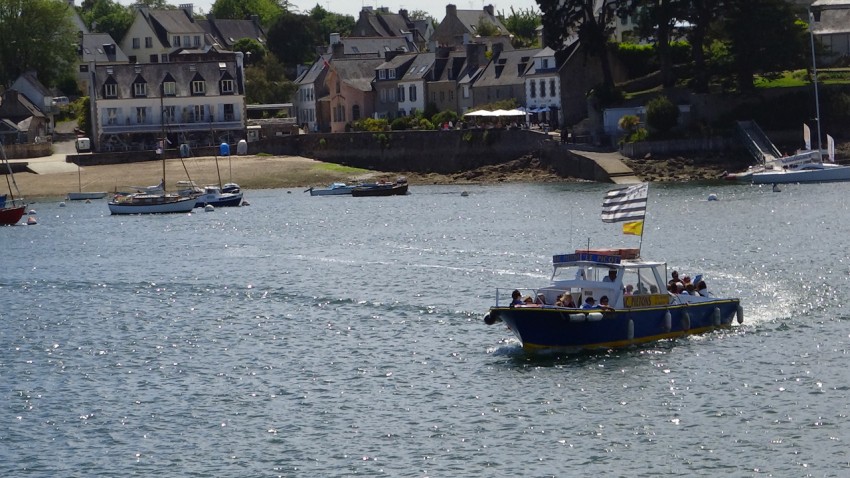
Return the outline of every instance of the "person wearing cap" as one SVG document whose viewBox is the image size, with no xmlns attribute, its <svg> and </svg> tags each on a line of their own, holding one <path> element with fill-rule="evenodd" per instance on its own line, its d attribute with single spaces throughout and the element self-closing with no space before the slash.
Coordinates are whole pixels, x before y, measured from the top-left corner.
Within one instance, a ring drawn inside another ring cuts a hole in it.
<svg viewBox="0 0 850 478">
<path fill-rule="evenodd" d="M 590 309 L 595 308 L 595 299 L 592 297 L 586 297 L 584 304 L 580 307 L 583 309 Z"/>
<path fill-rule="evenodd" d="M 614 269 L 609 269 L 608 274 L 607 276 L 603 278 L 602 282 L 614 282 L 616 279 L 617 275 L 617 271 Z"/>
</svg>

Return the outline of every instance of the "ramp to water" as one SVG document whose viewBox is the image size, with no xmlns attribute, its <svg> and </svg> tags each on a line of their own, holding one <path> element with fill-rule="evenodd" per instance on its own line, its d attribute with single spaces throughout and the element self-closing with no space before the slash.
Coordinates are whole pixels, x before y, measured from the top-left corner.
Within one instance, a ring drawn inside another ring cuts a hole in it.
<svg viewBox="0 0 850 478">
<path fill-rule="evenodd" d="M 762 162 L 769 162 L 782 156 L 779 150 L 771 141 L 755 121 L 738 121 L 737 124 L 738 133 L 744 145 L 757 161 Z"/>
</svg>

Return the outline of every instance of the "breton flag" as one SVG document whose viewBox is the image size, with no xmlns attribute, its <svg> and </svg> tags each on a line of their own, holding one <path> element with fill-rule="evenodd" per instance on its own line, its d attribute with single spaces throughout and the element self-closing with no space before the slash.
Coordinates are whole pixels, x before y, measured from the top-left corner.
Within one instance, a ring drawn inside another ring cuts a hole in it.
<svg viewBox="0 0 850 478">
<path fill-rule="evenodd" d="M 608 223 L 631 221 L 643 221 L 645 217 L 645 212 L 647 203 L 648 183 L 641 183 L 632 186 L 615 189 L 608 191 L 603 202 L 602 217 L 602 221 Z"/>
<path fill-rule="evenodd" d="M 809 127 L 804 123 L 803 126 L 803 134 L 805 146 L 805 150 L 811 150 L 811 135 Z"/>
<path fill-rule="evenodd" d="M 834 163 L 835 161 L 835 143 L 833 138 L 829 135 L 827 135 L 827 141 L 828 157 L 830 162 Z"/>
</svg>

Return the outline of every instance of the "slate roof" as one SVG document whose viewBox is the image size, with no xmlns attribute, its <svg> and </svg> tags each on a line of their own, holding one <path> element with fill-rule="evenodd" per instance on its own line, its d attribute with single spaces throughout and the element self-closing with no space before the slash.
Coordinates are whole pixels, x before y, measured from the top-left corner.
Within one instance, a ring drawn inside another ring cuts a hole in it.
<svg viewBox="0 0 850 478">
<path fill-rule="evenodd" d="M 206 32 L 184 9 L 172 9 L 170 10 L 141 10 L 145 18 L 151 26 L 162 44 L 173 48 L 169 34 L 192 34 L 196 33 L 203 36 Z"/>
<path fill-rule="evenodd" d="M 82 43 L 80 51 L 80 58 L 81 62 L 86 63 L 94 61 L 99 63 L 110 62 L 125 63 L 129 61 L 127 56 L 110 35 L 106 33 L 92 33 L 82 35 Z M 114 50 L 104 48 L 104 45 L 114 45 Z"/>
<path fill-rule="evenodd" d="M 321 73 L 325 69 L 324 65 L 325 61 L 330 62 L 332 57 L 329 53 L 321 56 L 313 64 L 310 68 L 303 72 L 301 76 L 296 79 L 294 83 L 301 85 L 315 83 Z"/>
<path fill-rule="evenodd" d="M 243 38 L 249 38 L 257 41 L 264 45 L 266 44 L 266 36 L 264 31 L 257 21 L 249 20 L 217 19 L 208 15 L 207 19 L 197 21 L 201 28 L 210 35 L 224 47 L 231 48 L 235 42 Z"/>
<path fill-rule="evenodd" d="M 457 18 L 466 28 L 469 32 L 475 34 L 480 20 L 483 19 L 487 22 L 493 24 L 498 30 L 500 34 L 505 35 L 509 34 L 508 30 L 495 15 L 490 15 L 487 11 L 481 10 L 463 10 L 457 9 Z"/>
<path fill-rule="evenodd" d="M 401 81 L 410 81 L 427 80 L 433 77 L 433 70 L 436 58 L 435 53 L 421 53 L 416 55 L 414 61 L 407 67 L 407 71 L 402 76 Z"/>
<path fill-rule="evenodd" d="M 405 37 L 348 37 L 341 39 L 344 48 L 344 55 L 359 55 L 372 54 L 379 55 L 382 59 L 386 51 L 397 51 L 411 52 L 416 51 L 415 45 L 410 45 Z M 332 46 L 329 46 L 326 52 L 332 54 Z"/>
<path fill-rule="evenodd" d="M 506 51 L 502 52 L 497 58 L 489 62 L 480 76 L 475 83 L 475 87 L 481 87 L 507 85 L 524 83 L 523 77 L 533 64 L 532 57 L 541 50 L 539 49 L 518 49 L 520 50 Z"/>
<path fill-rule="evenodd" d="M 356 59 L 335 59 L 331 62 L 331 66 L 342 81 L 347 84 L 361 91 L 371 91 L 376 68 L 384 62 L 384 58 L 367 59 L 360 58 Z"/>
<path fill-rule="evenodd" d="M 206 96 L 216 96 L 220 95 L 218 82 L 223 79 L 233 79 L 236 83 L 236 89 L 240 87 L 237 80 L 239 74 L 235 61 L 206 61 L 190 63 L 156 63 L 96 66 L 96 73 L 98 80 L 98 99 L 102 99 L 103 90 L 102 85 L 107 82 L 114 82 L 117 86 L 119 99 L 133 98 L 133 84 L 138 81 L 148 83 L 147 97 L 160 97 L 160 86 L 169 76 L 176 84 L 176 97 L 192 97 L 191 86 L 192 81 L 201 78 L 206 82 Z"/>
<path fill-rule="evenodd" d="M 844 8 L 838 9 L 834 9 L 824 10 L 820 13 L 820 17 L 819 21 L 813 23 L 813 33 L 816 35 L 850 33 L 850 3 L 846 0 L 839 0 Z M 827 0 L 819 0 L 814 4 L 820 4 Z"/>
</svg>

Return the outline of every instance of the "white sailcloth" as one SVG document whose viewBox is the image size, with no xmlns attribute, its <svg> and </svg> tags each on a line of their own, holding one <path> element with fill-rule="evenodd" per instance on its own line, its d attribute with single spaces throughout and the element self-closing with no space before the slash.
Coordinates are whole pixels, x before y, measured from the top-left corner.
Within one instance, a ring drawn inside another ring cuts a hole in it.
<svg viewBox="0 0 850 478">
<path fill-rule="evenodd" d="M 805 150 L 811 150 L 811 134 L 810 129 L 804 122 L 803 127 L 803 134 L 805 146 Z"/>
<path fill-rule="evenodd" d="M 829 135 L 827 135 L 827 141 L 828 157 L 830 162 L 834 163 L 835 161 L 835 143 L 833 138 Z"/>
<path fill-rule="evenodd" d="M 638 221 L 644 219 L 646 210 L 648 189 L 648 183 L 640 183 L 635 185 L 611 190 L 607 193 L 603 202 L 602 217 L 603 222 L 610 223 L 628 221 Z"/>
</svg>

